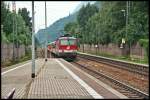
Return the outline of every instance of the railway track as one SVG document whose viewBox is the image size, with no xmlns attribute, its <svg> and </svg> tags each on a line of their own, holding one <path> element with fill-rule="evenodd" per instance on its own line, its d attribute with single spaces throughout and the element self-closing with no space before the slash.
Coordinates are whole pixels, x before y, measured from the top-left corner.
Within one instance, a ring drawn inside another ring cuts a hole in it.
<svg viewBox="0 0 150 100">
<path fill-rule="evenodd" d="M 104 74 L 94 70 L 87 66 L 85 66 L 81 64 L 76 62 L 72 62 L 72 64 L 76 65 L 93 76 L 100 80 L 109 85 L 121 93 L 125 95 L 129 98 L 140 99 L 148 99 L 149 97 L 149 95 L 135 88 L 130 86 L 115 79 Z"/>
<path fill-rule="evenodd" d="M 125 95 L 130 98 L 139 99 L 149 98 L 149 94 L 146 94 L 148 93 L 144 91 L 144 92 L 136 88 L 129 85 L 127 84 L 129 83 L 125 83 L 119 80 L 119 82 L 117 79 L 110 77 L 110 76 L 103 73 L 101 73 L 98 71 L 91 69 L 91 67 L 86 65 L 85 66 L 79 63 L 75 62 L 71 62 L 71 63 L 76 65 L 78 66 L 85 71 L 85 70 L 90 74 L 100 80 L 109 85 L 121 93 Z M 140 69 L 139 67 L 136 71 L 135 69 L 136 69 L 135 67 L 140 65 L 134 65 L 134 68 L 132 64 L 128 65 L 126 63 L 125 67 L 120 61 L 118 66 L 117 63 L 119 62 L 115 61 L 109 60 L 96 57 L 86 56 L 88 55 L 81 55 L 83 54 L 77 56 L 83 58 L 81 59 L 86 59 L 92 61 L 105 64 L 110 66 L 113 67 L 123 70 L 126 70 L 130 72 L 134 73 L 134 74 L 139 76 L 139 74 L 143 76 L 144 77 L 148 77 L 148 68 L 149 67 L 145 66 L 142 68 Z M 142 72 L 144 69 L 144 73 Z M 83 60 L 82 62 L 84 62 Z M 129 67 L 131 66 L 131 68 Z"/>
<path fill-rule="evenodd" d="M 129 63 L 122 61 L 110 59 L 111 58 L 99 57 L 90 55 L 86 55 L 84 54 L 78 53 L 78 57 L 84 58 L 89 60 L 94 61 L 105 64 L 115 67 L 122 69 L 127 70 L 136 74 L 144 75 L 144 76 L 148 77 L 149 75 L 149 67 L 147 65 L 143 65 L 137 64 Z"/>
</svg>

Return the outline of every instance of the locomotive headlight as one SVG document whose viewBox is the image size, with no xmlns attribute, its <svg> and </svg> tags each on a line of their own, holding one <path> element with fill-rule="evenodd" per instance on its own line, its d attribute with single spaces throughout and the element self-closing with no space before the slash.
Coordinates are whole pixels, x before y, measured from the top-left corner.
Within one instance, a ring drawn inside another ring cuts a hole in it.
<svg viewBox="0 0 150 100">
<path fill-rule="evenodd" d="M 59 50 L 59 52 L 62 52 L 62 50 Z"/>
</svg>

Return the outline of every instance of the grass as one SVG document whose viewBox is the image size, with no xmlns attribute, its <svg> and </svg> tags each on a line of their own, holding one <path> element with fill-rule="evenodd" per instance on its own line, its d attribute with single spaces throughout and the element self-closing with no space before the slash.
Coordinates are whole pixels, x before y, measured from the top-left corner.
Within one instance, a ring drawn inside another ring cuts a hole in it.
<svg viewBox="0 0 150 100">
<path fill-rule="evenodd" d="M 31 54 L 25 54 L 27 55 L 23 56 L 20 58 L 16 60 L 15 61 L 11 60 L 4 62 L 1 63 L 2 67 L 12 66 L 12 65 L 20 63 L 31 59 Z"/>
<path fill-rule="evenodd" d="M 117 56 L 105 53 L 97 53 L 97 54 L 94 52 L 85 52 L 87 53 L 100 56 L 106 57 L 114 59 L 126 61 L 135 63 L 144 64 L 149 64 L 148 61 L 148 57 L 146 57 L 143 59 L 134 58 L 134 59 L 129 56 Z M 82 52 L 81 50 L 80 52 Z"/>
</svg>

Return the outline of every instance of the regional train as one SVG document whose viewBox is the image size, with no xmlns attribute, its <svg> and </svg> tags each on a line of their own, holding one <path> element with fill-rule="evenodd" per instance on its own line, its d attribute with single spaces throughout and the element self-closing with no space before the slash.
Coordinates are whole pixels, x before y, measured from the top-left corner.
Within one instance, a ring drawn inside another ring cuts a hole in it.
<svg viewBox="0 0 150 100">
<path fill-rule="evenodd" d="M 77 38 L 70 36 L 63 36 L 59 37 L 56 41 L 52 42 L 48 45 L 48 49 L 55 57 L 68 58 L 75 59 L 77 56 L 77 52 L 78 48 L 77 43 L 78 42 Z"/>
</svg>

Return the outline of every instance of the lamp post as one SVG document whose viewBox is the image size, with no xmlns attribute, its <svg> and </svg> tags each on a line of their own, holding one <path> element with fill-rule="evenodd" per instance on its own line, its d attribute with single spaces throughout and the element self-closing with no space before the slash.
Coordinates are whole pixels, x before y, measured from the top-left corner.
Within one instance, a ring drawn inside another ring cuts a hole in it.
<svg viewBox="0 0 150 100">
<path fill-rule="evenodd" d="M 124 10 L 120 10 L 124 13 L 124 15 L 126 18 L 126 31 L 125 38 L 127 38 L 127 30 L 128 20 L 128 16 L 130 8 L 130 1 L 126 1 L 126 10 L 122 9 Z M 125 39 L 122 39 L 122 44 L 124 42 L 125 44 Z"/>
<path fill-rule="evenodd" d="M 120 48 L 124 48 L 125 44 L 125 39 L 127 39 L 127 29 L 128 21 L 128 17 L 130 5 L 129 6 L 130 2 L 128 0 L 126 3 L 126 10 L 122 9 L 124 10 L 120 10 L 124 13 L 124 16 L 126 20 L 125 22 L 126 22 L 125 28 L 126 28 L 125 38 L 122 38 L 122 42 Z M 130 48 L 130 45 L 129 46 Z M 130 49 L 129 48 L 129 50 L 130 50 Z"/>
<path fill-rule="evenodd" d="M 121 10 L 124 14 L 124 18 L 126 15 L 126 35 L 127 33 L 127 17 L 125 11 L 127 11 L 123 9 Z M 125 40 L 126 39 L 122 38 L 122 42 L 120 46 L 120 48 L 121 48 L 125 47 L 123 45 L 125 44 Z"/>
<path fill-rule="evenodd" d="M 124 14 L 125 17 L 125 10 L 124 9 L 121 10 Z"/>
</svg>

